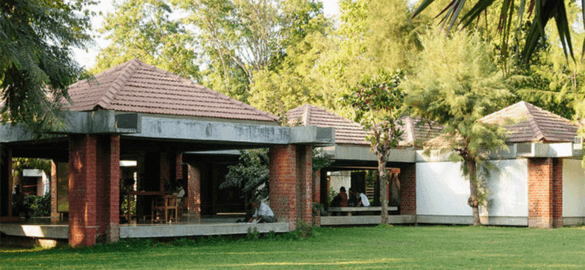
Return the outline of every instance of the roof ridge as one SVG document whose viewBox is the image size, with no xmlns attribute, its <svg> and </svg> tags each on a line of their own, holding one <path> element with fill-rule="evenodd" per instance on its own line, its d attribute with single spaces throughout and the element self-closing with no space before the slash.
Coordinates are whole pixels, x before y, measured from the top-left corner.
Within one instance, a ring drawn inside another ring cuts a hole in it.
<svg viewBox="0 0 585 270">
<path fill-rule="evenodd" d="M 306 126 L 309 126 L 311 124 L 309 123 L 310 117 L 310 113 L 311 105 L 307 103 L 308 104 L 302 105 L 306 108 L 304 108 L 303 116 L 303 120 L 302 120 Z"/>
<path fill-rule="evenodd" d="M 533 105 L 524 101 L 520 101 L 518 104 L 526 109 L 528 113 L 527 113 L 532 126 L 535 133 L 536 138 L 540 141 L 541 140 L 545 137 L 543 132 L 537 122 L 532 113 L 531 107 L 535 107 Z"/>
<path fill-rule="evenodd" d="M 143 62 L 136 58 L 131 60 L 127 61 L 127 65 L 119 71 L 120 72 L 109 88 L 107 90 L 94 107 L 99 106 L 105 109 L 109 109 L 110 102 L 112 101 L 119 91 L 123 89 L 128 80 L 133 74 L 137 67 Z"/>
</svg>

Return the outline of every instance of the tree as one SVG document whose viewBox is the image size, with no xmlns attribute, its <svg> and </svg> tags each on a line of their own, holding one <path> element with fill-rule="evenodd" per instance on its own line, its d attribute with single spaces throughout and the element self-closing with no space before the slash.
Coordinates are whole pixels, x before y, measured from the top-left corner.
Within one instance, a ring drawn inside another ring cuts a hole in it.
<svg viewBox="0 0 585 270">
<path fill-rule="evenodd" d="M 197 63 L 196 44 L 193 36 L 188 33 L 180 21 L 171 19 L 170 16 L 173 11 L 166 1 L 154 0 L 125 0 L 120 4 L 115 4 L 115 12 L 106 14 L 103 27 L 99 30 L 101 34 L 106 34 L 105 38 L 112 41 L 111 45 L 102 50 L 98 55 L 96 65 L 91 72 L 98 73 L 135 58 L 185 78 L 201 81 L 201 77 Z"/>
<path fill-rule="evenodd" d="M 421 38 L 424 49 L 420 57 L 414 76 L 403 84 L 407 97 L 404 102 L 410 108 L 412 115 L 433 121 L 443 126 L 443 135 L 429 144 L 430 149 L 437 149 L 443 152 L 450 152 L 452 160 L 461 161 L 462 172 L 470 180 L 470 196 L 467 203 L 473 210 L 473 225 L 480 225 L 478 208 L 483 198 L 478 177 L 478 164 L 484 172 L 489 172 L 486 161 L 492 151 L 506 146 L 504 141 L 505 129 L 500 126 L 483 123 L 477 120 L 505 106 L 512 94 L 508 91 L 507 79 L 497 69 L 491 58 L 487 47 L 476 32 L 468 33 L 464 31 L 452 32 L 449 38 L 441 37 L 437 30 L 431 30 Z"/>
<path fill-rule="evenodd" d="M 0 4 L 0 88 L 2 92 L 2 99 L 4 103 L 0 111 L 2 122 L 23 123 L 36 130 L 47 127 L 57 121 L 62 98 L 68 99 L 67 86 L 76 80 L 82 69 L 73 58 L 71 47 L 85 48 L 91 41 L 90 36 L 86 33 L 90 26 L 90 11 L 86 9 L 89 5 L 93 5 L 96 1 L 86 0 L 78 0 L 66 1 L 61 0 L 49 1 L 44 0 L 38 1 L 4 0 Z"/>
<path fill-rule="evenodd" d="M 196 28 L 194 33 L 202 47 L 208 69 L 206 76 L 209 86 L 214 89 L 246 102 L 249 96 L 250 87 L 254 82 L 254 73 L 266 68 L 270 69 L 279 63 L 286 54 L 289 47 L 303 39 L 307 34 L 319 30 L 325 21 L 322 12 L 322 3 L 312 0 L 262 0 L 258 1 L 246 0 L 198 0 L 194 1 L 172 0 L 177 7 L 186 10 L 189 15 L 184 21 Z"/>
<path fill-rule="evenodd" d="M 527 61 L 535 51 L 541 39 L 545 38 L 545 28 L 548 22 L 554 18 L 559 36 L 559 41 L 563 47 L 565 56 L 569 55 L 574 59 L 570 29 L 564 0 L 530 0 L 528 4 L 528 11 L 526 8 L 526 0 L 522 0 L 518 8 L 514 8 L 514 0 L 503 0 L 499 15 L 498 23 L 498 27 L 505 39 L 508 39 L 512 25 L 516 23 L 516 33 L 521 32 L 517 30 L 522 26 L 523 17 L 526 11 L 529 15 L 534 14 L 533 18 L 527 33 L 524 37 L 525 42 L 522 54 L 523 59 Z M 442 21 L 442 25 L 447 27 L 447 34 L 453 26 L 454 26 L 466 3 L 466 0 L 451 0 L 445 8 L 439 15 L 443 15 Z M 479 16 L 487 11 L 496 1 L 492 0 L 478 0 L 474 6 L 465 13 L 458 23 L 465 27 L 471 25 L 474 21 L 478 21 Z M 412 16 L 415 17 L 436 0 L 423 0 Z M 511 19 L 516 15 L 517 21 L 515 22 Z M 581 0 L 582 7 L 585 3 L 585 0 Z M 585 47 L 585 39 L 583 44 Z M 583 14 L 585 17 L 585 10 Z"/>
<path fill-rule="evenodd" d="M 382 208 L 381 219 L 381 223 L 387 223 L 388 217 L 388 197 L 387 199 L 388 187 L 387 183 L 388 175 L 386 166 L 391 150 L 397 147 L 403 132 L 400 127 L 402 124 L 398 119 L 398 110 L 402 105 L 404 98 L 404 94 L 398 87 L 402 79 L 403 75 L 400 71 L 393 72 L 389 72 L 382 70 L 374 77 L 365 76 L 357 86 L 353 87 L 351 93 L 347 94 L 343 96 L 343 102 L 349 105 L 356 110 L 358 118 L 368 134 L 366 138 L 370 143 L 370 147 L 373 153 L 377 156 L 378 162 L 378 168 L 380 183 L 380 197 Z"/>
</svg>

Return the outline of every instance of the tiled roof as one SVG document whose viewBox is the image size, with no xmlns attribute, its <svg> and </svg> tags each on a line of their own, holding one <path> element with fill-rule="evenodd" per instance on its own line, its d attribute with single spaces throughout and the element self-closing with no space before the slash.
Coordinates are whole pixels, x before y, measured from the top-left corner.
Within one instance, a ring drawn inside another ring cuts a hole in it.
<svg viewBox="0 0 585 270">
<path fill-rule="evenodd" d="M 420 144 L 438 136 L 442 132 L 443 127 L 439 125 L 432 122 L 424 122 L 419 119 L 413 118 L 409 116 L 405 116 L 400 118 L 402 122 L 404 131 L 400 145 L 403 146 L 420 146 Z"/>
<path fill-rule="evenodd" d="M 286 113 L 289 124 L 299 123 L 304 126 L 311 125 L 321 127 L 335 127 L 336 144 L 349 144 L 370 145 L 365 139 L 366 133 L 361 125 L 324 109 L 308 104 L 304 105 L 291 110 Z M 401 117 L 405 131 L 402 136 L 402 141 L 400 141 L 400 146 L 413 146 L 415 141 L 425 141 L 439 134 L 442 129 L 436 125 L 431 125 L 427 123 L 423 123 L 419 120 L 408 117 Z"/>
<path fill-rule="evenodd" d="M 278 117 L 226 96 L 173 74 L 144 63 L 138 59 L 134 59 L 103 72 L 95 76 L 95 80 L 90 79 L 81 81 L 70 86 L 69 91 L 73 104 L 69 105 L 69 109 L 73 111 L 90 111 L 100 109 L 130 112 L 185 116 L 205 117 L 244 120 L 265 121 L 273 122 L 278 121 Z"/>
<path fill-rule="evenodd" d="M 365 139 L 366 133 L 363 128 L 359 124 L 323 109 L 309 104 L 306 104 L 299 107 L 289 110 L 286 114 L 289 124 L 294 124 L 299 123 L 304 126 L 311 125 L 321 127 L 335 127 L 335 139 L 337 144 L 347 144 L 370 145 Z"/>
<path fill-rule="evenodd" d="M 572 142 L 574 138 L 577 134 L 578 126 L 567 119 L 526 102 L 522 101 L 486 116 L 479 120 L 483 122 L 488 123 L 504 125 L 508 130 L 508 137 L 506 141 L 510 143 L 527 142 Z"/>
</svg>

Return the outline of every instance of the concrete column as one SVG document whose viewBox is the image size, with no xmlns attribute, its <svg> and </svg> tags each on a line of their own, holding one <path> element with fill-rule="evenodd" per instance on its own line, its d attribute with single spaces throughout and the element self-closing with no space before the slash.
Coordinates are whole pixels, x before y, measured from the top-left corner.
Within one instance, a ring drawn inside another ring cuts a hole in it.
<svg viewBox="0 0 585 270">
<path fill-rule="evenodd" d="M 192 166 L 190 163 L 188 166 L 188 191 L 187 189 L 188 197 L 188 207 L 189 217 L 192 218 L 199 219 L 201 216 L 201 172 L 199 166 Z"/>
<path fill-rule="evenodd" d="M 73 246 L 91 246 L 98 242 L 110 242 L 119 240 L 119 158 L 120 152 L 119 135 L 69 135 L 69 243 Z"/>
<path fill-rule="evenodd" d="M 399 191 L 400 199 L 400 215 L 416 215 L 416 163 L 403 164 L 405 165 L 400 166 L 400 173 L 399 177 L 400 183 L 400 193 Z"/>
</svg>

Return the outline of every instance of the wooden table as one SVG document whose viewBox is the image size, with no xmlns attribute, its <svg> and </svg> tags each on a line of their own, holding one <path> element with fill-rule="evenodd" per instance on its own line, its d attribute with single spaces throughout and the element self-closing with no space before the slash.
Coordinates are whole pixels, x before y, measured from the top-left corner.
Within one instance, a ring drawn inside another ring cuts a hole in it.
<svg viewBox="0 0 585 270">
<path fill-rule="evenodd" d="M 130 191 L 127 193 L 128 199 L 128 210 L 127 215 L 126 217 L 128 221 L 129 224 L 132 216 L 131 211 L 131 201 L 134 196 L 163 196 L 167 193 L 163 191 Z"/>
</svg>

